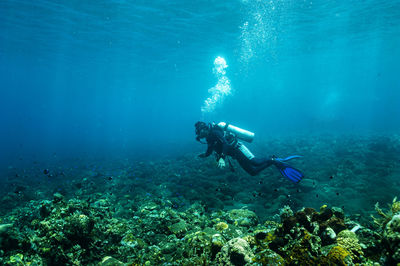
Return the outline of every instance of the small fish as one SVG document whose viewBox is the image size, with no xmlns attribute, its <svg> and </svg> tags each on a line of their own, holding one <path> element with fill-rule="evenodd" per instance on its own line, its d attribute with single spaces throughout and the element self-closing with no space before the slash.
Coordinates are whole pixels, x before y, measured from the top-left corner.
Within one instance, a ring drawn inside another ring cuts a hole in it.
<svg viewBox="0 0 400 266">
<path fill-rule="evenodd" d="M 21 195 L 24 190 L 25 192 L 26 188 L 26 187 L 18 185 L 14 190 L 14 193 L 18 195 Z"/>
<path fill-rule="evenodd" d="M 51 172 L 47 169 L 44 169 L 43 172 L 46 176 L 47 175 Z"/>
<path fill-rule="evenodd" d="M 317 199 L 319 196 L 317 193 L 316 195 Z"/>
<path fill-rule="evenodd" d="M 328 177 L 331 179 L 333 179 L 333 176 Z"/>
</svg>

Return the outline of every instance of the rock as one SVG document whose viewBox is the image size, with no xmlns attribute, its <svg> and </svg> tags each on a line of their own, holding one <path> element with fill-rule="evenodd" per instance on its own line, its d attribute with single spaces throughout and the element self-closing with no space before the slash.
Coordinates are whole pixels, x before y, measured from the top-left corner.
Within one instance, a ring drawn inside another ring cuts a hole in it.
<svg viewBox="0 0 400 266">
<path fill-rule="evenodd" d="M 312 179 L 304 178 L 299 184 L 300 187 L 303 192 L 307 192 L 311 191 L 316 188 L 316 181 Z"/>
<path fill-rule="evenodd" d="M 140 207 L 140 211 L 142 212 L 147 211 L 152 211 L 158 208 L 159 207 L 157 203 L 156 205 L 156 203 L 151 201 L 152 202 L 147 202 Z"/>
<path fill-rule="evenodd" d="M 285 220 L 285 219 L 293 216 L 294 214 L 290 207 L 286 205 L 284 207 L 279 210 L 279 214 L 281 221 Z"/>
<path fill-rule="evenodd" d="M 176 249 L 176 245 L 173 243 L 165 243 L 167 244 L 163 245 L 161 250 L 163 254 L 168 254 L 173 253 Z"/>
<path fill-rule="evenodd" d="M 252 262 L 254 255 L 247 241 L 241 238 L 234 238 L 226 243 L 222 248 L 220 253 L 217 254 L 217 260 L 221 265 L 234 266 L 245 265 Z"/>
<path fill-rule="evenodd" d="M 43 218 L 47 218 L 51 213 L 52 206 L 51 206 L 50 202 L 46 202 L 47 201 L 43 202 L 43 203 L 39 209 L 40 216 Z"/>
<path fill-rule="evenodd" d="M 333 212 L 332 210 L 328 208 L 324 208 L 320 213 L 316 214 L 313 216 L 313 220 L 315 220 L 321 223 L 328 220 L 333 216 Z"/>
<path fill-rule="evenodd" d="M 230 220 L 234 222 L 235 225 L 240 226 L 248 227 L 257 225 L 258 221 L 258 218 L 256 214 L 252 211 L 245 209 L 234 209 L 229 212 L 229 216 Z"/>
<path fill-rule="evenodd" d="M 58 193 L 58 192 L 54 194 L 53 197 L 53 202 L 56 203 L 64 200 L 64 196 L 60 193 Z"/>
<path fill-rule="evenodd" d="M 178 238 L 182 238 L 186 232 L 187 230 L 187 223 L 183 220 L 180 221 L 168 227 L 169 231 L 173 234 L 177 236 Z"/>
<path fill-rule="evenodd" d="M 97 265 L 102 266 L 119 266 L 119 265 L 123 266 L 125 264 L 120 261 L 116 259 L 109 256 L 105 256 L 107 257 L 104 257 L 102 261 Z"/>
<path fill-rule="evenodd" d="M 211 248 L 212 258 L 215 258 L 216 254 L 221 251 L 222 247 L 226 244 L 226 241 L 224 237 L 220 234 L 213 234 L 211 240 Z"/>
<path fill-rule="evenodd" d="M 333 213 L 336 217 L 340 219 L 344 219 L 344 212 L 342 208 L 336 207 L 332 207 L 332 209 L 331 209 Z"/>
<path fill-rule="evenodd" d="M 10 228 L 12 227 L 12 224 L 0 224 L 0 235 L 6 233 L 9 229 Z"/>
<path fill-rule="evenodd" d="M 321 229 L 325 229 L 328 227 L 332 228 L 336 233 L 338 233 L 346 229 L 346 225 L 344 224 L 344 220 L 333 216 L 328 220 L 324 222 L 320 223 L 320 227 Z"/>
<path fill-rule="evenodd" d="M 332 228 L 328 227 L 322 232 L 321 237 L 321 239 L 323 243 L 323 245 L 327 245 L 332 244 L 334 243 L 336 238 L 336 234 Z"/>
</svg>

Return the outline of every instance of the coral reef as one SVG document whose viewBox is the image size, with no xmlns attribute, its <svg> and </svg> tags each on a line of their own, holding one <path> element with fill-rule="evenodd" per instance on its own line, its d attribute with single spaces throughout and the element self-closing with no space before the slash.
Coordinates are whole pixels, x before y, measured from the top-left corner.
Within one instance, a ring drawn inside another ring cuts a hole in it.
<svg viewBox="0 0 400 266">
<path fill-rule="evenodd" d="M 99 194 L 93 195 L 88 199 L 82 200 L 75 198 L 68 200 L 56 193 L 52 200 L 32 201 L 24 207 L 9 213 L 6 223 L 0 226 L 3 240 L 0 244 L 1 255 L 0 264 L 23 265 L 29 264 L 48 265 L 62 264 L 67 265 L 122 265 L 126 264 L 151 265 L 169 264 L 178 265 L 196 265 L 200 264 L 215 265 L 310 265 L 314 264 L 327 265 L 351 265 L 356 263 L 369 264 L 376 262 L 395 262 L 399 261 L 400 229 L 400 215 L 395 213 L 382 229 L 382 237 L 370 229 L 363 227 L 346 217 L 340 208 L 322 206 L 319 212 L 312 208 L 304 208 L 294 213 L 288 205 L 279 210 L 280 222 L 267 220 L 261 225 L 255 213 L 244 208 L 207 213 L 202 205 L 197 203 L 190 206 L 184 211 L 176 211 L 170 201 L 154 198 L 150 201 L 139 203 L 131 210 L 130 218 L 114 217 L 115 209 L 110 199 L 106 198 Z M 379 246 L 380 241 L 387 241 L 385 246 Z"/>
<path fill-rule="evenodd" d="M 122 159 L 117 162 L 100 161 L 91 164 L 84 161 L 85 166 L 76 166 L 77 161 L 62 167 L 39 164 L 30 169 L 9 168 L 3 192 L 0 197 L 0 265 L 297 265 L 375 265 L 394 265 L 400 262 L 400 203 L 396 197 L 386 209 L 375 205 L 376 217 L 370 218 L 375 201 L 389 202 L 398 191 L 393 187 L 382 189 L 379 194 L 370 195 L 374 188 L 378 190 L 384 185 L 380 175 L 397 183 L 395 174 L 388 171 L 388 161 L 392 170 L 400 164 L 379 149 L 394 152 L 390 144 L 395 143 L 397 151 L 400 146 L 391 139 L 383 142 L 378 139 L 367 140 L 354 146 L 348 145 L 360 139 L 334 139 L 341 144 L 330 148 L 328 138 L 320 137 L 315 139 L 316 145 L 300 139 L 287 140 L 290 145 L 301 146 L 311 159 L 304 163 L 304 169 L 313 169 L 305 180 L 296 186 L 284 180 L 272 169 L 267 169 L 258 177 L 249 177 L 240 169 L 230 172 L 210 167 L 211 161 L 201 161 L 193 158 L 193 153 L 158 161 L 131 161 Z M 292 152 L 282 140 L 271 140 L 259 149 L 276 148 Z M 312 154 L 321 154 L 326 150 L 331 151 L 323 159 L 329 165 L 319 168 L 322 158 Z M 366 200 L 355 199 L 349 202 L 349 197 L 356 194 Z M 43 168 L 47 173 L 43 182 Z M 355 177 L 350 183 L 349 176 Z"/>
</svg>

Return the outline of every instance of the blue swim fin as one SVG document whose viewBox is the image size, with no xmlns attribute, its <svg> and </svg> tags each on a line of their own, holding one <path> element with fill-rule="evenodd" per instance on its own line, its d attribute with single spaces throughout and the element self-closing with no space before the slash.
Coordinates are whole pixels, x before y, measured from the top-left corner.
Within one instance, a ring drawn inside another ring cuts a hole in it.
<svg viewBox="0 0 400 266">
<path fill-rule="evenodd" d="M 291 156 L 284 159 L 278 158 L 274 158 L 274 164 L 283 176 L 287 178 L 293 182 L 296 183 L 300 182 L 303 177 L 304 177 L 303 173 L 299 170 L 283 162 L 290 160 L 291 159 L 302 157 L 300 156 L 294 155 L 296 156 Z"/>
<path fill-rule="evenodd" d="M 296 158 L 300 158 L 303 156 L 299 155 L 291 155 L 293 156 L 289 156 L 285 158 L 278 158 L 274 156 L 273 157 L 274 159 L 281 162 L 285 162 Z"/>
</svg>

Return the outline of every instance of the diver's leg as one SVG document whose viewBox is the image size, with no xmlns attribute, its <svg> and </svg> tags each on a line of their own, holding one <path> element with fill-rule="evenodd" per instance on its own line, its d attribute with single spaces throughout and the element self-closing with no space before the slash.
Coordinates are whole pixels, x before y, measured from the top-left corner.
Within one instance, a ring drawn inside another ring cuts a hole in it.
<svg viewBox="0 0 400 266">
<path fill-rule="evenodd" d="M 251 160 L 252 164 L 256 167 L 264 167 L 264 169 L 269 166 L 273 164 L 274 162 L 275 161 L 271 158 L 256 158 L 256 157 Z"/>
<path fill-rule="evenodd" d="M 253 171 L 257 173 L 257 174 L 273 164 L 274 164 L 274 161 L 271 159 L 264 159 L 258 158 L 254 158 L 249 162 L 251 162 Z"/>
<path fill-rule="evenodd" d="M 253 176 L 257 174 L 258 173 L 254 171 L 254 167 L 250 160 L 254 158 L 254 157 L 255 156 L 250 153 L 246 153 L 239 147 L 243 144 L 239 143 L 238 142 L 238 146 L 235 150 L 235 155 L 234 157 L 242 168 L 249 174 Z"/>
<path fill-rule="evenodd" d="M 275 165 L 282 175 L 286 177 L 295 183 L 298 183 L 304 176 L 301 171 L 300 171 L 284 162 L 301 156 L 294 155 L 296 156 L 290 156 L 284 159 L 273 157 L 269 159 L 263 158 L 265 159 L 256 158 L 242 143 L 238 143 L 238 147 L 236 149 L 235 154 L 235 158 L 245 171 L 251 175 L 254 176 L 266 168 L 272 165 Z"/>
<path fill-rule="evenodd" d="M 251 163 L 246 157 L 242 158 L 243 157 L 237 157 L 236 159 L 241 167 L 249 174 L 253 176 L 257 175 L 258 173 L 254 167 Z"/>
<path fill-rule="evenodd" d="M 241 143 L 238 143 L 238 146 L 236 150 L 236 154 L 235 158 L 244 170 L 251 175 L 254 176 L 256 175 L 263 170 L 273 164 L 273 160 L 269 159 L 263 159 L 255 158 L 255 157 L 246 146 Z"/>
</svg>

